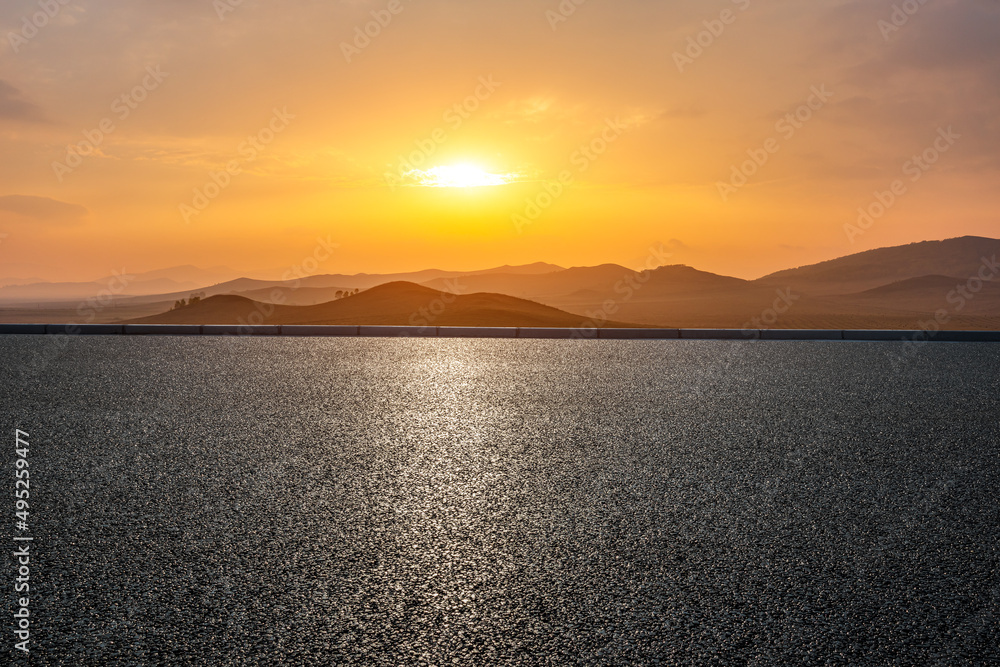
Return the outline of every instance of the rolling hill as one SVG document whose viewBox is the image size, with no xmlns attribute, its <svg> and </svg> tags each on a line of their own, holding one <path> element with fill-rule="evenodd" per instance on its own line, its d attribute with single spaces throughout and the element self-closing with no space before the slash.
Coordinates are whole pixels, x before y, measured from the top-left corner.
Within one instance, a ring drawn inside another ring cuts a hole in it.
<svg viewBox="0 0 1000 667">
<path fill-rule="evenodd" d="M 884 310 L 916 312 L 928 315 L 942 309 L 956 315 L 993 317 L 1000 314 L 1000 276 L 997 282 L 984 282 L 979 290 L 974 293 L 966 291 L 970 298 L 963 296 L 961 290 L 967 287 L 968 279 L 943 276 L 923 276 L 893 283 L 856 294 L 831 297 L 830 300 L 860 308 L 879 308 Z"/>
<path fill-rule="evenodd" d="M 785 328 L 917 328 L 942 309 L 948 313 L 947 328 L 1000 329 L 1000 279 L 985 281 L 973 298 L 958 300 L 953 294 L 981 270 L 984 260 L 1000 255 L 1000 240 L 977 237 L 964 237 L 867 251 L 750 280 L 714 274 L 683 265 L 672 265 L 641 272 L 616 264 L 567 268 L 541 263 L 468 272 L 430 270 L 399 274 L 317 275 L 297 281 L 265 281 L 242 278 L 201 289 L 209 298 L 188 308 L 166 312 L 176 300 L 189 296 L 189 291 L 134 297 L 118 296 L 112 306 L 97 312 L 98 321 L 191 321 L 199 323 L 232 323 L 256 311 L 272 313 L 270 321 L 285 323 L 301 322 L 405 324 L 430 303 L 451 302 L 432 323 L 440 325 L 507 322 L 545 326 L 578 326 L 582 321 L 633 322 L 648 326 L 741 328 L 758 321 L 761 326 Z M 0 310 L 0 321 L 75 321 L 79 301 L 67 301 L 32 311 L 26 303 Z M 368 290 L 355 296 L 335 301 L 338 290 Z"/>
<path fill-rule="evenodd" d="M 172 302 L 188 297 L 193 291 L 202 292 L 205 296 L 226 295 L 242 295 L 255 300 L 278 303 L 270 293 L 277 288 L 282 295 L 283 302 L 295 305 L 315 304 L 333 300 L 337 291 L 344 290 L 365 289 L 393 282 L 423 283 L 448 280 L 460 276 L 487 276 L 494 273 L 521 276 L 527 279 L 564 269 L 544 262 L 520 266 L 505 266 L 468 273 L 433 269 L 405 273 L 383 274 L 321 274 L 283 280 L 262 280 L 242 278 L 206 286 L 196 290 L 177 291 L 137 297 L 129 301 L 129 305 L 137 305 L 159 302 Z M 291 293 L 304 290 L 306 294 L 295 296 Z"/>
<path fill-rule="evenodd" d="M 850 255 L 820 263 L 777 272 L 759 279 L 758 284 L 788 287 L 817 296 L 852 294 L 897 282 L 931 275 L 960 277 L 964 280 L 978 272 L 983 259 L 1000 255 L 1000 240 L 981 237 L 967 236 L 940 241 L 928 241 L 901 246 L 882 248 Z"/>
<path fill-rule="evenodd" d="M 221 295 L 207 298 L 192 304 L 153 316 L 136 319 L 132 323 L 163 324 L 241 324 L 250 322 L 268 324 L 303 325 L 360 325 L 465 326 L 502 326 L 579 327 L 584 324 L 585 318 L 534 302 L 505 295 L 482 293 L 466 295 L 453 295 L 408 282 L 394 282 L 376 287 L 347 298 L 312 306 L 276 306 L 233 295 Z M 608 322 L 604 326 L 634 326 L 623 322 Z"/>
<path fill-rule="evenodd" d="M 443 291 L 450 291 L 458 293 L 485 292 L 501 293 L 524 298 L 549 298 L 567 295 L 586 290 L 609 291 L 616 282 L 636 273 L 625 267 L 613 264 L 606 264 L 593 267 L 577 267 L 555 271 L 540 275 L 533 275 L 502 273 L 480 274 L 465 274 L 445 279 L 437 279 L 423 283 L 425 286 Z"/>
<path fill-rule="evenodd" d="M 517 276 L 501 274 L 474 276 L 464 275 L 453 279 L 430 281 L 426 286 L 445 291 L 489 291 L 540 300 L 551 305 L 568 304 L 618 298 L 629 291 L 630 286 L 641 286 L 646 294 L 690 293 L 738 287 L 749 283 L 743 280 L 700 271 L 684 265 L 663 266 L 651 271 L 637 271 L 615 264 L 606 264 L 593 267 L 576 267 L 536 276 Z"/>
</svg>

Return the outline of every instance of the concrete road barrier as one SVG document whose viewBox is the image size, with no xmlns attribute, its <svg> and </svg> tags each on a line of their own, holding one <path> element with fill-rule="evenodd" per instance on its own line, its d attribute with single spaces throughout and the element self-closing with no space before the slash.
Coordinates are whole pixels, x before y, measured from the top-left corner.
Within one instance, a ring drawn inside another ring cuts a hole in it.
<svg viewBox="0 0 1000 667">
<path fill-rule="evenodd" d="M 1000 342 L 1000 331 L 942 331 L 935 334 L 929 334 L 928 340 L 939 342 Z"/>
<path fill-rule="evenodd" d="M 728 329 L 680 329 L 680 338 L 684 339 L 701 340 L 753 340 L 760 338 L 760 332 L 756 330 Z"/>
<path fill-rule="evenodd" d="M 201 325 L 160 325 L 133 324 L 129 325 L 124 325 L 124 335 L 159 335 L 182 336 L 192 336 L 201 335 Z"/>
<path fill-rule="evenodd" d="M 202 325 L 201 335 L 216 336 L 277 336 L 281 334 L 281 327 L 274 325 Z"/>
<path fill-rule="evenodd" d="M 795 330 L 769 329 L 760 331 L 760 340 L 843 340 L 844 331 L 840 330 Z"/>
<path fill-rule="evenodd" d="M 438 337 L 445 338 L 515 338 L 517 335 L 517 328 L 511 327 L 438 327 Z"/>
<path fill-rule="evenodd" d="M 361 326 L 359 334 L 362 337 L 437 337 L 437 327 L 394 326 Z"/>
<path fill-rule="evenodd" d="M 360 326 L 311 325 L 281 325 L 280 330 L 282 336 L 301 337 L 356 337 L 360 335 Z"/>
<path fill-rule="evenodd" d="M 619 340 L 644 339 L 649 340 L 680 339 L 680 330 L 676 329 L 648 328 L 631 328 L 629 329 L 602 329 L 598 330 L 598 339 Z"/>
<path fill-rule="evenodd" d="M 920 337 L 920 332 L 916 331 L 894 330 L 844 330 L 844 340 L 857 341 L 896 341 L 913 340 Z"/>
<path fill-rule="evenodd" d="M 523 327 L 518 329 L 517 337 L 521 338 L 544 339 L 566 339 L 575 338 L 579 339 L 592 338 L 592 336 L 586 336 L 581 330 L 570 328 L 552 328 L 530 327 Z"/>
<path fill-rule="evenodd" d="M 117 324 L 48 324 L 46 327 L 46 333 L 60 335 L 121 335 L 123 332 L 123 325 Z"/>
<path fill-rule="evenodd" d="M 68 324 L 0 324 L 0 335 L 34 334 L 77 335 L 251 336 L 327 337 L 522 338 L 528 339 L 633 340 L 763 340 L 768 341 L 807 340 L 970 342 L 1000 342 L 1000 331 L 944 331 L 935 333 L 909 330 L 819 330 L 784 329 L 756 330 L 724 329 L 672 329 L 650 328 L 592 329 L 537 327 L 426 327 L 404 326 L 250 325 Z"/>
<path fill-rule="evenodd" d="M 45 334 L 47 325 L 43 324 L 0 324 L 0 334 Z"/>
</svg>

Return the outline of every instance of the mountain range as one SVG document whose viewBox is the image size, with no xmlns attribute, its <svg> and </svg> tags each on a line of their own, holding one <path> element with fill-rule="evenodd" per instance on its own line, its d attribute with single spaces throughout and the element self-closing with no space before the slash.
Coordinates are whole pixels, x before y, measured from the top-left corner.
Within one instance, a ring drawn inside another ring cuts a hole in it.
<svg viewBox="0 0 1000 667">
<path fill-rule="evenodd" d="M 427 309 L 434 305 L 433 325 L 498 326 L 639 326 L 753 328 L 918 328 L 936 313 L 944 319 L 944 328 L 1000 329 L 1000 270 L 996 266 L 1000 240 L 972 236 L 871 250 L 816 264 L 780 271 L 752 281 L 724 276 L 677 264 L 640 272 L 615 264 L 565 268 L 545 263 L 464 272 L 435 270 L 390 274 L 316 275 L 288 282 L 245 278 L 198 285 L 198 268 L 186 267 L 186 272 L 144 274 L 108 304 L 92 309 L 92 321 L 129 321 L 207 324 L 262 320 L 269 323 L 412 324 L 428 320 Z M 0 289 L 0 321 L 79 321 L 79 300 L 103 288 L 100 282 L 9 286 Z M 203 298 L 177 308 L 177 301 L 188 298 L 194 291 Z M 30 300 L 45 301 L 32 308 Z"/>
</svg>

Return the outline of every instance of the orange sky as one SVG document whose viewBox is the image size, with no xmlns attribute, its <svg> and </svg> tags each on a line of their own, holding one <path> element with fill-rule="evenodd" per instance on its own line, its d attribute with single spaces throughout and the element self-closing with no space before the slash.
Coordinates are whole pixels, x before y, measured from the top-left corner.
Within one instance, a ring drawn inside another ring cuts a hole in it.
<svg viewBox="0 0 1000 667">
<path fill-rule="evenodd" d="M 638 268 L 660 246 L 672 251 L 669 261 L 744 278 L 880 246 L 969 234 L 999 237 L 1000 167 L 1000 3 L 983 1 L 937 0 L 907 16 L 881 0 L 820 0 L 808 3 L 758 0 L 569 2 L 516 0 L 283 2 L 205 0 L 12 1 L 0 7 L 0 279 L 74 280 L 188 264 L 253 272 L 294 266 L 312 254 L 320 237 L 340 245 L 321 273 L 387 272 L 426 268 L 471 269 L 544 260 L 568 266 L 615 262 Z M 411 171 L 470 162 L 513 183 L 477 188 L 424 187 Z M 877 213 L 865 230 L 855 226 L 860 206 Z"/>
</svg>

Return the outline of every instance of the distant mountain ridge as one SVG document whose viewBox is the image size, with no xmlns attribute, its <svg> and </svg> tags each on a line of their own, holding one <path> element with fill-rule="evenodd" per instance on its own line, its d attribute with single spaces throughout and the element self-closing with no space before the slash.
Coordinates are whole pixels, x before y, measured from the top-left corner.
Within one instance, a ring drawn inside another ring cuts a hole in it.
<svg viewBox="0 0 1000 667">
<path fill-rule="evenodd" d="M 505 266 L 468 273 L 431 269 L 414 272 L 390 274 L 321 274 L 286 280 L 271 281 L 242 278 L 204 287 L 197 290 L 208 296 L 231 294 L 243 295 L 251 298 L 282 303 L 302 303 L 299 299 L 288 295 L 289 290 L 309 290 L 308 302 L 317 303 L 333 300 L 337 291 L 360 289 L 367 289 L 391 282 L 411 282 L 421 284 L 438 280 L 445 281 L 464 276 L 478 276 L 501 272 L 521 275 L 528 279 L 548 273 L 562 271 L 561 267 L 540 262 L 521 266 Z M 184 291 L 155 295 L 136 299 L 134 303 L 148 303 L 152 301 L 172 301 L 188 297 L 189 291 Z M 276 288 L 284 296 L 279 300 L 267 298 L 267 292 Z"/>
<path fill-rule="evenodd" d="M 196 290 L 208 283 L 229 279 L 235 272 L 224 267 L 208 269 L 188 265 L 132 274 L 124 269 L 119 273 L 103 277 L 93 281 L 73 282 L 18 281 L 0 286 L 0 301 L 12 302 L 23 301 L 44 301 L 78 299 L 86 299 L 109 291 L 115 295 L 134 296 L 161 295 L 165 293 Z"/>
<path fill-rule="evenodd" d="M 995 262 L 1000 253 L 1000 240 L 969 236 L 867 251 L 750 280 L 714 274 L 683 265 L 669 265 L 639 272 L 617 264 L 565 268 L 543 263 L 466 272 L 452 272 L 433 269 L 403 274 L 317 275 L 294 281 L 266 281 L 241 278 L 197 289 L 206 297 L 228 296 L 236 299 L 205 299 L 195 310 L 210 323 L 212 307 L 230 315 L 244 307 L 258 308 L 257 303 L 271 303 L 273 308 L 313 307 L 323 319 L 349 322 L 355 314 L 372 323 L 386 320 L 374 310 L 357 310 L 358 304 L 377 302 L 392 323 L 409 323 L 406 309 L 419 303 L 416 289 L 428 290 L 422 297 L 440 300 L 458 295 L 466 305 L 485 298 L 499 312 L 531 312 L 545 322 L 569 321 L 630 322 L 653 326 L 741 328 L 748 325 L 793 328 L 917 328 L 936 313 L 946 313 L 948 328 L 1000 329 L 1000 275 L 985 275 L 984 270 L 1000 274 Z M 111 309 L 99 312 L 102 321 L 119 321 L 152 316 L 174 318 L 169 309 L 193 290 L 117 298 Z M 15 310 L 0 307 L 0 317 L 10 321 L 32 321 L 30 309 Z M 69 318 L 46 312 L 47 321 L 74 321 L 68 306 Z M 365 299 L 341 296 L 360 289 Z M 535 307 L 554 309 L 557 314 L 530 311 Z M 382 292 L 379 287 L 396 283 L 396 291 Z M 375 296 L 389 294 L 393 298 L 376 300 Z M 478 314 L 471 319 L 494 321 Z M 967 297 L 960 291 L 976 287 Z"/>
<path fill-rule="evenodd" d="M 117 296 L 135 298 L 134 303 L 148 303 L 156 301 L 172 301 L 187 297 L 192 292 L 204 292 L 206 296 L 222 294 L 235 294 L 271 288 L 363 289 L 394 281 L 422 282 L 468 275 L 483 275 L 498 272 L 529 276 L 561 271 L 562 267 L 542 262 L 517 266 L 505 266 L 469 272 L 430 269 L 414 272 L 390 274 L 321 274 L 282 280 L 265 280 L 243 277 L 231 278 L 233 271 L 224 267 L 206 270 L 191 266 L 182 266 L 136 274 L 128 274 L 125 287 L 113 290 Z M 119 280 L 116 275 L 92 281 L 78 282 L 38 282 L 0 287 L 0 302 L 39 301 L 57 301 L 88 298 L 107 290 L 109 282 Z"/>
<path fill-rule="evenodd" d="M 977 273 L 984 259 L 1000 255 L 1000 240 L 973 236 L 965 236 L 941 241 L 926 241 L 907 245 L 875 249 L 811 265 L 777 272 L 761 278 L 757 282 L 763 284 L 787 285 L 817 295 L 855 293 L 900 281 L 930 275 L 941 275 L 967 278 Z"/>
</svg>

